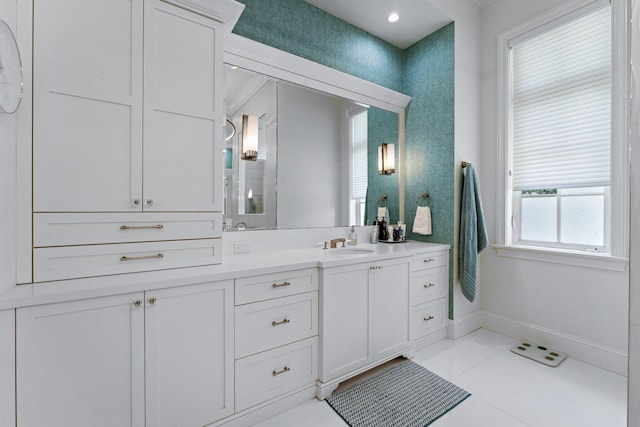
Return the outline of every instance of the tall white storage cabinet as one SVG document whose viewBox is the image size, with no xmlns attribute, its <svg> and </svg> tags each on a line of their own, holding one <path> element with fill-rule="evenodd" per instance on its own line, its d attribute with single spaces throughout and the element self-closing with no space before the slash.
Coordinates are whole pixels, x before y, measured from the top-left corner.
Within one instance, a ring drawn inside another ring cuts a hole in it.
<svg viewBox="0 0 640 427">
<path fill-rule="evenodd" d="M 220 263 L 221 259 L 221 225 L 223 160 L 222 147 L 223 117 L 222 62 L 225 19 L 207 13 L 238 17 L 244 6 L 229 0 L 213 1 L 207 0 L 166 2 L 158 0 L 33 0 L 33 164 L 34 282 L 112 274 Z M 79 235 L 77 240 L 69 239 L 62 245 L 49 238 L 63 227 L 67 236 Z M 193 236 L 194 221 L 209 224 L 204 233 Z"/>
<path fill-rule="evenodd" d="M 21 427 L 50 425 L 70 427 L 103 426 L 123 426 L 141 427 L 146 426 L 202 426 L 233 414 L 233 285 L 231 281 L 193 285 L 155 291 L 44 305 L 17 309 L 17 416 Z"/>
</svg>

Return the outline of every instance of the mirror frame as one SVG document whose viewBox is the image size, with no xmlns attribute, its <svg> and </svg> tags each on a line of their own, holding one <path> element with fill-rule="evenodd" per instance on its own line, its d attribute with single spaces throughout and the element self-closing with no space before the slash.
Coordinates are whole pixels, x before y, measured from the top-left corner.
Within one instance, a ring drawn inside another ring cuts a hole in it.
<svg viewBox="0 0 640 427">
<path fill-rule="evenodd" d="M 404 175 L 403 164 L 405 145 L 405 109 L 410 102 L 411 97 L 368 81 L 255 41 L 235 34 L 227 34 L 224 45 L 223 62 L 260 73 L 269 76 L 357 102 L 390 111 L 398 114 L 398 155 L 396 159 L 396 169 L 398 174 L 399 220 L 404 221 Z"/>
</svg>

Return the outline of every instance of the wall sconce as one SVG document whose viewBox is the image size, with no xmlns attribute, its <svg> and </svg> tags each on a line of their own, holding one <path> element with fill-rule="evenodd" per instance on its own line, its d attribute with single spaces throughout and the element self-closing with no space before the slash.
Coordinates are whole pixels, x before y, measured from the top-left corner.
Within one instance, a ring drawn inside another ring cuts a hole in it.
<svg viewBox="0 0 640 427">
<path fill-rule="evenodd" d="M 241 159 L 245 160 L 256 161 L 258 156 L 258 136 L 259 120 L 258 116 L 250 115 L 242 115 L 242 150 Z"/>
<path fill-rule="evenodd" d="M 395 171 L 395 153 L 394 144 L 388 144 L 384 143 L 379 146 L 378 153 L 378 173 L 381 175 L 392 175 Z"/>
</svg>

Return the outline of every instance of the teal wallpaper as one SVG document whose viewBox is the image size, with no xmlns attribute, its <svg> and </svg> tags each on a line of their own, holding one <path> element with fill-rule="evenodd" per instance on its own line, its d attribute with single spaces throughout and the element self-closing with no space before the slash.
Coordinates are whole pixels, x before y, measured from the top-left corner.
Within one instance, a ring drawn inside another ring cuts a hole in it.
<svg viewBox="0 0 640 427">
<path fill-rule="evenodd" d="M 243 36 L 406 94 L 413 98 L 406 112 L 405 181 L 405 218 L 410 239 L 453 244 L 454 208 L 454 23 L 446 26 L 406 49 L 401 50 L 301 0 L 238 0 L 247 6 L 233 32 Z M 378 200 L 383 193 L 388 196 L 392 222 L 398 221 L 398 175 L 383 176 L 377 175 L 377 147 L 381 142 L 397 143 L 396 128 L 388 123 L 398 123 L 394 114 L 372 108 L 369 112 L 369 131 L 371 136 L 369 151 L 369 188 L 367 200 L 367 218 L 370 222 L 374 217 Z M 411 234 L 416 199 L 423 191 L 429 191 L 432 201 L 433 234 L 429 237 Z M 450 293 L 453 288 L 451 274 L 453 263 L 450 257 Z"/>
<path fill-rule="evenodd" d="M 233 31 L 234 33 L 350 74 L 400 92 L 402 83 L 402 50 L 301 0 L 238 0 L 245 5 L 245 9 Z"/>
<path fill-rule="evenodd" d="M 398 158 L 398 114 L 373 107 L 368 110 L 368 186 L 366 220 L 368 224 L 372 224 L 377 215 L 377 207 L 382 195 L 386 195 L 390 218 L 385 218 L 389 224 L 397 223 L 399 215 L 399 193 L 398 195 L 399 182 L 397 173 L 390 175 L 378 175 L 378 148 L 381 143 L 391 143 L 395 144 L 395 150 L 396 158 Z"/>
<path fill-rule="evenodd" d="M 409 237 L 414 240 L 454 244 L 454 123 L 455 114 L 454 105 L 455 62 L 454 57 L 454 23 L 451 23 L 405 50 L 405 71 L 402 92 L 413 97 L 406 112 L 405 169 L 405 216 Z M 416 208 L 415 200 L 425 190 L 430 193 L 433 235 L 423 236 L 411 233 Z M 450 318 L 452 314 L 452 286 L 453 250 L 450 254 Z"/>
</svg>

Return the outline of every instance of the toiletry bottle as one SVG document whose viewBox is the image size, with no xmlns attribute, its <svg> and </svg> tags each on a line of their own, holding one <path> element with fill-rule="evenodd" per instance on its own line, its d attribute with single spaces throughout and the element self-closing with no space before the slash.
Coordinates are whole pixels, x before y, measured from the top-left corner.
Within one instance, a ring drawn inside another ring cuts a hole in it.
<svg viewBox="0 0 640 427">
<path fill-rule="evenodd" d="M 392 242 L 393 240 L 393 227 L 392 225 L 388 225 L 387 228 L 387 240 Z"/>
<path fill-rule="evenodd" d="M 400 241 L 404 240 L 404 237 L 402 225 L 402 221 L 398 221 L 398 240 Z"/>
<path fill-rule="evenodd" d="M 357 245 L 357 234 L 353 225 L 352 224 L 351 230 L 349 234 L 349 244 L 352 245 Z"/>
<path fill-rule="evenodd" d="M 385 241 L 388 239 L 387 232 L 387 223 L 384 216 L 381 220 L 379 223 L 379 231 L 378 236 L 379 240 Z"/>
<path fill-rule="evenodd" d="M 378 242 L 378 225 L 374 226 L 371 236 L 371 243 L 373 244 L 377 244 Z"/>
</svg>

